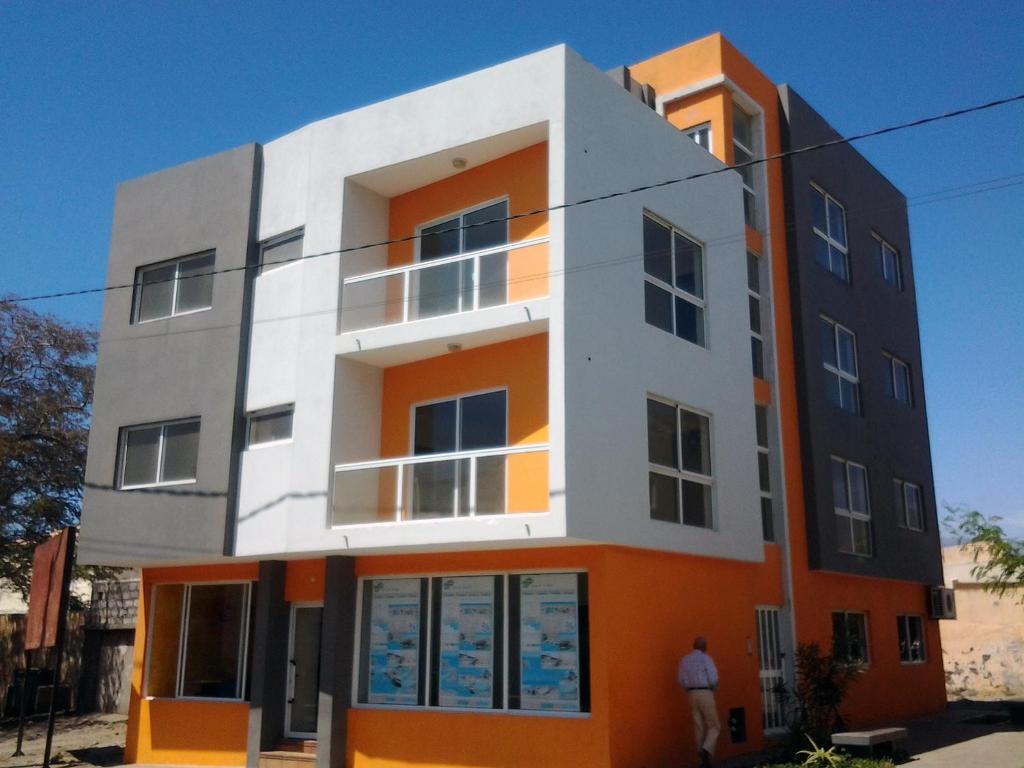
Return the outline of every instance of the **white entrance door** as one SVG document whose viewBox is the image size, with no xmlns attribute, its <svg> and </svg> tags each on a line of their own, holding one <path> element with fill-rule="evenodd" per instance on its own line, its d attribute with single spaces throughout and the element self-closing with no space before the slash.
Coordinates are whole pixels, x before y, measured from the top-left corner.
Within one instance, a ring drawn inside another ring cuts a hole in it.
<svg viewBox="0 0 1024 768">
<path fill-rule="evenodd" d="M 786 725 L 780 690 L 785 682 L 779 627 L 781 610 L 777 607 L 761 607 L 756 609 L 757 621 L 759 669 L 763 727 L 767 734 L 784 730 Z"/>
<path fill-rule="evenodd" d="M 293 604 L 291 611 L 291 627 L 289 643 L 289 662 L 286 707 L 286 731 L 290 737 L 311 738 L 316 737 L 319 683 L 320 638 L 321 632 L 322 605 Z"/>
</svg>

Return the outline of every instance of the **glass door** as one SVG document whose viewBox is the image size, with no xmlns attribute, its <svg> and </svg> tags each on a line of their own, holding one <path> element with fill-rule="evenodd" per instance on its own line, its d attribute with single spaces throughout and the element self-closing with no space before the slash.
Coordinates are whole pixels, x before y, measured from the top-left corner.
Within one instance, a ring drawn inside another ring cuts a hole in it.
<svg viewBox="0 0 1024 768">
<path fill-rule="evenodd" d="M 322 605 L 294 604 L 291 613 L 291 630 L 289 644 L 289 668 L 286 713 L 286 729 L 290 737 L 315 738 L 317 729 L 317 719 L 319 684 L 319 670 Z"/>
</svg>

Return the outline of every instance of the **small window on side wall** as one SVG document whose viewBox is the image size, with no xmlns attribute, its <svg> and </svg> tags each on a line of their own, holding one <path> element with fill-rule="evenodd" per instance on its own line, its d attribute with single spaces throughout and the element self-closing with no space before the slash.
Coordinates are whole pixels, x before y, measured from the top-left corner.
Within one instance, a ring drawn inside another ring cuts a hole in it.
<svg viewBox="0 0 1024 768">
<path fill-rule="evenodd" d="M 699 146 L 709 152 L 712 152 L 712 135 L 710 122 L 706 122 L 683 130 L 684 134 Z"/>
<path fill-rule="evenodd" d="M 699 414 L 676 405 L 649 398 L 647 404 L 649 467 L 649 499 L 651 519 L 705 528 L 713 528 L 712 501 L 712 473 L 709 417 Z"/>
<path fill-rule="evenodd" d="M 849 664 L 866 664 L 870 662 L 867 632 L 867 621 L 864 613 L 844 611 L 832 612 L 833 634 L 833 656 L 838 661 Z"/>
<path fill-rule="evenodd" d="M 196 481 L 200 422 L 198 418 L 162 423 L 127 427 L 120 429 L 117 486 L 121 489 L 188 483 Z"/>
<path fill-rule="evenodd" d="M 912 615 L 897 615 L 898 638 L 900 657 L 901 662 L 910 664 L 917 663 L 922 663 L 926 661 L 923 621 L 922 616 Z"/>
<path fill-rule="evenodd" d="M 215 263 L 215 254 L 211 251 L 139 268 L 136 272 L 132 323 L 142 323 L 201 311 L 212 308 L 213 274 Z"/>
<path fill-rule="evenodd" d="M 645 319 L 647 323 L 700 346 L 706 346 L 705 321 L 705 294 L 702 246 L 673 228 L 646 214 L 643 219 L 643 243 L 645 279 Z"/>
<path fill-rule="evenodd" d="M 285 441 L 291 439 L 294 410 L 294 405 L 289 405 L 270 408 L 250 413 L 247 418 L 247 446 L 252 447 Z"/>
<path fill-rule="evenodd" d="M 299 229 L 264 241 L 260 247 L 260 274 L 286 266 L 301 259 L 303 252 L 304 231 Z"/>
</svg>

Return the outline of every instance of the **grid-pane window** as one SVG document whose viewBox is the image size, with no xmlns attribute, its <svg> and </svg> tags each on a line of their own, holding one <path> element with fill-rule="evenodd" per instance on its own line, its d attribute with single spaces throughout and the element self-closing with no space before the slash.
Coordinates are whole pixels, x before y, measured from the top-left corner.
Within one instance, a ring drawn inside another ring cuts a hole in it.
<svg viewBox="0 0 1024 768">
<path fill-rule="evenodd" d="M 833 636 L 833 655 L 836 660 L 851 664 L 865 664 L 869 662 L 869 655 L 866 617 L 864 613 L 843 611 L 832 612 Z"/>
<path fill-rule="evenodd" d="M 712 480 L 710 430 L 710 419 L 706 416 L 666 402 L 649 398 L 647 402 L 650 514 L 652 519 L 707 528 L 712 527 Z"/>
<path fill-rule="evenodd" d="M 734 103 L 733 108 L 733 138 L 734 164 L 741 177 L 743 184 L 744 212 L 746 225 L 757 230 L 758 223 L 757 212 L 757 200 L 754 165 L 743 165 L 753 160 L 754 123 L 753 118 Z"/>
<path fill-rule="evenodd" d="M 908 663 L 921 663 L 926 661 L 924 638 L 923 620 L 921 616 L 915 615 L 897 615 L 897 625 L 899 649 L 901 662 Z"/>
<path fill-rule="evenodd" d="M 812 185 L 810 192 L 811 198 L 812 228 L 814 239 L 814 253 L 817 263 L 843 280 L 849 282 L 850 278 L 845 212 L 844 208 L 833 198 L 821 189 Z"/>
<path fill-rule="evenodd" d="M 705 346 L 705 304 L 703 250 L 701 245 L 669 226 L 649 216 L 644 216 L 643 225 L 645 284 L 645 318 L 647 323 L 701 346 Z"/>
<path fill-rule="evenodd" d="M 834 457 L 831 460 L 834 508 L 837 530 L 838 549 L 845 553 L 868 556 L 872 555 L 871 521 L 866 468 L 861 465 Z"/>
<path fill-rule="evenodd" d="M 748 251 L 747 256 L 748 290 L 748 299 L 751 334 L 751 351 L 753 375 L 762 379 L 766 378 L 765 367 L 764 337 L 762 311 L 762 299 L 760 287 L 760 259 L 754 254 Z"/>
<path fill-rule="evenodd" d="M 213 251 L 185 257 L 155 265 L 139 268 L 136 273 L 133 309 L 133 322 L 139 323 L 201 311 L 212 307 L 212 299 L 215 257 Z"/>
<path fill-rule="evenodd" d="M 196 479 L 200 425 L 200 419 L 188 419 L 172 422 L 122 428 L 119 441 L 118 474 L 118 488 L 128 488 L 191 482 Z"/>
<path fill-rule="evenodd" d="M 761 516 L 763 537 L 765 541 L 775 541 L 774 529 L 769 447 L 768 438 L 768 410 L 766 406 L 755 405 L 755 416 Z"/>
<path fill-rule="evenodd" d="M 906 362 L 894 356 L 885 354 L 885 359 L 887 371 L 887 385 L 889 397 L 909 407 L 913 404 L 911 385 L 910 367 Z"/>
<path fill-rule="evenodd" d="M 894 505 L 899 525 L 915 531 L 924 531 L 924 511 L 922 490 L 920 485 L 895 478 L 893 482 L 894 498 Z"/>
<path fill-rule="evenodd" d="M 273 270 L 296 262 L 302 258 L 303 250 L 304 234 L 302 230 L 297 230 L 270 239 L 262 243 L 260 249 L 260 273 Z"/>
<path fill-rule="evenodd" d="M 684 130 L 684 134 L 702 148 L 710 152 L 712 147 L 711 141 L 712 141 L 711 127 L 710 123 L 704 123 Z"/>
<path fill-rule="evenodd" d="M 894 247 L 876 235 L 875 242 L 877 264 L 881 275 L 884 281 L 898 290 L 902 290 L 902 279 L 900 254 Z"/>
<path fill-rule="evenodd" d="M 825 317 L 821 317 L 820 329 L 823 364 L 825 370 L 826 392 L 827 399 L 835 406 L 855 414 L 860 414 L 859 379 L 855 335 L 847 328 Z"/>
</svg>

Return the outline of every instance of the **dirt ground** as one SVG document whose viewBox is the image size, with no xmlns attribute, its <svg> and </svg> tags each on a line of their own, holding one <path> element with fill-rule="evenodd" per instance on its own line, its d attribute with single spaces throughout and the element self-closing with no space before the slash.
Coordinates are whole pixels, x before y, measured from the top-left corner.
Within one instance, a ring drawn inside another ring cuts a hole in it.
<svg viewBox="0 0 1024 768">
<path fill-rule="evenodd" d="M 50 765 L 64 767 L 71 766 L 112 766 L 121 764 L 127 715 L 113 714 L 76 715 L 60 716 L 56 719 Z M 22 749 L 25 755 L 14 758 L 17 738 L 17 721 L 5 720 L 0 724 L 0 768 L 38 768 L 42 762 L 46 732 L 46 718 L 30 720 L 26 725 Z"/>
</svg>

